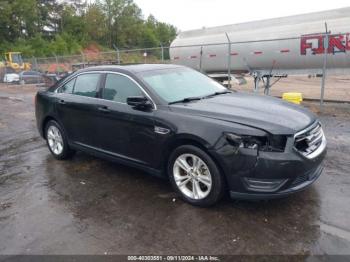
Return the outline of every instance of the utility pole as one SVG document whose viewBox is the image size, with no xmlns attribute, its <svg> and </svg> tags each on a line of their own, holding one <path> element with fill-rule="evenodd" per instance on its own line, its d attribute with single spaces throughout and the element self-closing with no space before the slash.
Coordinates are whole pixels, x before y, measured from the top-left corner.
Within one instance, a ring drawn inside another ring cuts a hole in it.
<svg viewBox="0 0 350 262">
<path fill-rule="evenodd" d="M 113 48 L 116 50 L 117 56 L 117 64 L 120 65 L 121 64 L 120 59 L 120 52 L 118 48 L 115 44 L 113 44 Z"/>
<path fill-rule="evenodd" d="M 164 63 L 164 47 L 162 43 L 160 43 L 161 49 L 161 55 L 162 63 Z"/>
<path fill-rule="evenodd" d="M 199 67 L 201 73 L 202 71 L 202 66 L 203 60 L 202 62 L 203 56 L 203 47 L 202 45 L 200 50 L 200 54 Z"/>
<path fill-rule="evenodd" d="M 329 40 L 329 35 L 327 22 L 325 22 L 325 26 L 326 32 L 324 39 L 323 47 L 324 45 L 324 51 L 323 70 L 321 87 L 321 92 L 320 107 L 321 111 L 323 110 L 324 102 L 324 96 L 326 79 L 328 54 Z"/>
<path fill-rule="evenodd" d="M 228 34 L 227 32 L 225 33 L 228 41 L 228 86 L 230 90 L 231 88 L 231 42 Z"/>
</svg>

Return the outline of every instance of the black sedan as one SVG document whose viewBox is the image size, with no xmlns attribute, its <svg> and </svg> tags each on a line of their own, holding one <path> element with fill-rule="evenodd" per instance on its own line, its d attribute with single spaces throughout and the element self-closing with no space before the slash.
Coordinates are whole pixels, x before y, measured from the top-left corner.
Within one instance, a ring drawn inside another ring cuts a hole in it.
<svg viewBox="0 0 350 262">
<path fill-rule="evenodd" d="M 176 192 L 186 201 L 194 205 L 208 206 L 217 202 L 228 191 L 232 198 L 247 199 L 264 199 L 282 197 L 304 189 L 315 181 L 320 175 L 323 168 L 322 163 L 326 153 L 326 140 L 320 123 L 314 114 L 303 108 L 275 98 L 231 91 L 201 73 L 185 67 L 172 65 L 130 65 L 95 67 L 78 71 L 59 82 L 48 90 L 39 92 L 36 97 L 36 116 L 39 132 L 46 141 L 53 156 L 60 160 L 70 158 L 77 149 L 100 157 L 139 168 L 156 175 L 169 178 Z"/>
</svg>

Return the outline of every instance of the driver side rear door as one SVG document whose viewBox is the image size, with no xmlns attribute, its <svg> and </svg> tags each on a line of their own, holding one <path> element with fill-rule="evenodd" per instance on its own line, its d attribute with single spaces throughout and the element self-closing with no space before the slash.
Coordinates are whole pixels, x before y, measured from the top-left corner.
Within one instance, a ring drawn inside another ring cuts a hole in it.
<svg viewBox="0 0 350 262">
<path fill-rule="evenodd" d="M 98 110 L 101 106 L 102 101 L 98 97 L 98 91 L 101 81 L 102 74 L 98 72 L 91 73 L 86 73 L 79 75 L 68 82 L 61 87 L 59 93 L 57 94 L 56 109 L 59 119 L 70 141 L 81 146 L 97 148 L 100 146 L 99 139 L 96 135 L 97 132 Z"/>
</svg>

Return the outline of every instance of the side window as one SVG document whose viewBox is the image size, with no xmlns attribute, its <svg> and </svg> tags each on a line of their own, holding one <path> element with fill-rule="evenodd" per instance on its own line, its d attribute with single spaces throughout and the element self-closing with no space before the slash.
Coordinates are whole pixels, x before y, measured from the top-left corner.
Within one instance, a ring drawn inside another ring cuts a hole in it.
<svg viewBox="0 0 350 262">
<path fill-rule="evenodd" d="M 138 86 L 132 81 L 128 78 L 124 76 L 116 74 L 107 74 L 105 86 L 102 97 L 103 99 L 110 100 L 122 103 L 126 103 L 126 101 L 128 97 L 137 96 L 144 96 L 144 95 Z"/>
<path fill-rule="evenodd" d="M 76 80 L 74 77 L 74 79 L 70 81 L 65 84 L 59 89 L 59 93 L 63 93 L 72 94 L 74 86 Z"/>
<path fill-rule="evenodd" d="M 77 77 L 76 80 L 73 93 L 77 95 L 91 97 L 96 97 L 97 90 L 97 86 L 99 82 L 100 76 L 100 74 L 85 74 Z"/>
</svg>

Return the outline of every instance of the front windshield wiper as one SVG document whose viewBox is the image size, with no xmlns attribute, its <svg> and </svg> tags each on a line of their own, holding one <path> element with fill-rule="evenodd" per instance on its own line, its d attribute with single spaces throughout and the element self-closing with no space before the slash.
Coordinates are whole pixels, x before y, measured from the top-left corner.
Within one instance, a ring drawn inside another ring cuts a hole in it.
<svg viewBox="0 0 350 262">
<path fill-rule="evenodd" d="M 218 91 L 220 92 L 216 92 L 212 94 L 208 95 L 202 98 L 205 98 L 203 99 L 210 98 L 211 97 L 225 94 L 232 93 L 232 91 Z"/>
<path fill-rule="evenodd" d="M 203 98 L 199 97 L 187 97 L 189 98 L 184 98 L 184 99 L 168 103 L 170 104 L 168 105 L 179 103 L 186 103 L 197 100 L 201 100 Z"/>
<path fill-rule="evenodd" d="M 218 91 L 220 92 L 216 92 L 212 94 L 202 97 L 192 97 L 184 98 L 184 99 L 168 103 L 170 104 L 168 105 L 179 103 L 187 103 L 192 101 L 206 99 L 211 97 L 225 94 L 232 93 L 232 91 Z"/>
</svg>

